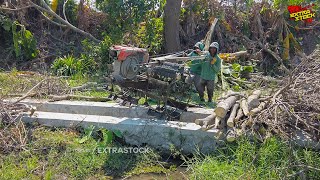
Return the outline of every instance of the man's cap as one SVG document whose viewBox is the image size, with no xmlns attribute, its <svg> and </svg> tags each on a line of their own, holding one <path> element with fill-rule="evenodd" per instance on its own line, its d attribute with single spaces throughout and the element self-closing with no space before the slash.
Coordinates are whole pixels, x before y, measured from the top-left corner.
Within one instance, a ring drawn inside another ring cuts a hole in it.
<svg viewBox="0 0 320 180">
<path fill-rule="evenodd" d="M 218 48 L 216 49 L 219 50 L 219 46 L 218 42 L 214 42 L 210 44 L 209 48 L 216 47 L 214 48 Z"/>
<path fill-rule="evenodd" d="M 202 52 L 204 50 L 204 46 L 205 46 L 202 42 L 198 42 L 193 46 L 197 48 L 199 48 Z"/>
</svg>

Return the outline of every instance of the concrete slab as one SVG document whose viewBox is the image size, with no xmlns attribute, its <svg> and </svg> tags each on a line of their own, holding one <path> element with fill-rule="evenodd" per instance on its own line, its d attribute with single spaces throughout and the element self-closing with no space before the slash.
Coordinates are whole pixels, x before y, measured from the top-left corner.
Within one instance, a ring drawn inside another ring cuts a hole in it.
<svg viewBox="0 0 320 180">
<path fill-rule="evenodd" d="M 152 119 L 152 116 L 147 115 L 148 109 L 147 107 L 141 106 L 128 107 L 122 106 L 116 103 L 102 102 L 77 101 L 64 101 L 50 102 L 43 100 L 27 99 L 21 102 L 24 103 L 36 106 L 38 111 L 63 113 L 76 114 L 98 115 L 103 116 L 126 117 L 135 118 L 139 118 Z M 197 119 L 204 118 L 210 115 L 213 111 L 213 109 L 193 108 L 188 108 L 188 112 L 182 112 L 180 117 L 180 121 L 185 122 L 193 122 Z"/>
<path fill-rule="evenodd" d="M 95 115 L 77 114 L 37 111 L 31 118 L 27 115 L 23 116 L 22 120 L 27 123 L 37 122 L 45 126 L 66 127 L 72 127 L 79 126 L 86 127 L 93 125 L 99 128 L 103 127 L 109 130 L 120 130 L 124 137 L 126 143 L 133 145 L 140 145 L 147 144 L 150 146 L 163 151 L 169 151 L 171 146 L 173 145 L 184 153 L 193 153 L 198 150 L 203 153 L 208 153 L 213 151 L 217 146 L 217 142 L 214 137 L 218 130 L 201 131 L 200 126 L 193 123 L 171 121 L 143 119 L 144 118 L 121 117 L 105 116 Z"/>
</svg>

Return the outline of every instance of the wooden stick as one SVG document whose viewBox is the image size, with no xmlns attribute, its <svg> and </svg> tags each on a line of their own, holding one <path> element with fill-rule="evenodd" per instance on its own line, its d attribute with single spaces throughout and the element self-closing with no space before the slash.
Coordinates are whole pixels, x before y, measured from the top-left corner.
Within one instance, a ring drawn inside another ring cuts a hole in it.
<svg viewBox="0 0 320 180">
<path fill-rule="evenodd" d="M 214 125 L 215 124 L 214 128 L 220 129 L 222 124 L 222 119 L 224 119 L 218 116 L 216 116 L 215 121 Z"/>
<path fill-rule="evenodd" d="M 231 96 L 235 96 L 244 97 L 244 94 L 243 94 L 239 92 L 228 91 L 228 93 L 222 97 L 221 97 L 217 100 L 223 100 L 229 98 Z"/>
<path fill-rule="evenodd" d="M 243 116 L 244 115 L 243 112 L 242 108 L 240 107 L 237 112 L 237 115 L 234 120 L 236 122 L 238 122 Z"/>
<path fill-rule="evenodd" d="M 74 87 L 71 88 L 72 91 L 81 91 L 85 89 L 91 87 L 99 85 L 95 82 L 88 82 L 80 86 Z"/>
<path fill-rule="evenodd" d="M 227 121 L 227 126 L 230 127 L 234 127 L 234 122 L 237 112 L 238 109 L 240 105 L 238 104 L 240 103 L 236 103 L 233 107 L 230 115 Z"/>
<path fill-rule="evenodd" d="M 215 124 L 214 128 L 223 130 L 225 133 L 227 131 L 224 131 L 227 127 L 226 122 L 226 118 L 225 117 L 223 118 L 217 116 L 215 120 Z"/>
<path fill-rule="evenodd" d="M 210 125 L 214 124 L 214 119 L 215 121 L 216 114 L 213 112 L 212 114 L 205 118 L 201 119 L 197 119 L 195 120 L 195 124 L 202 126 L 205 125 Z"/>
<path fill-rule="evenodd" d="M 251 110 L 250 109 L 249 115 L 253 115 L 259 113 L 260 112 L 265 108 L 266 104 L 265 102 L 261 102 L 259 106 L 258 107 Z"/>
<path fill-rule="evenodd" d="M 212 125 L 207 125 L 209 126 L 203 125 L 201 128 L 202 131 L 206 131 L 212 128 L 214 128 L 214 124 Z"/>
<path fill-rule="evenodd" d="M 48 80 L 48 78 L 46 78 L 42 80 L 27 92 L 25 95 L 14 102 L 12 103 L 15 104 L 27 98 L 27 97 L 31 97 L 29 96 L 33 94 L 31 94 L 33 90 L 40 86 L 44 81 Z"/>
<path fill-rule="evenodd" d="M 240 106 L 242 109 L 245 116 L 248 116 L 249 112 L 248 105 L 247 106 L 247 102 L 244 98 L 241 102 Z"/>
</svg>

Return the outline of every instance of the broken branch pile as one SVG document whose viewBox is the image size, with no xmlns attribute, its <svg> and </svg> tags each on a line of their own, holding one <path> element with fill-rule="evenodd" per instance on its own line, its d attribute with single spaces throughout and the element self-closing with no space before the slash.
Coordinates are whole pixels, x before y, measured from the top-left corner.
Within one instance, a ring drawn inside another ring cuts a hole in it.
<svg viewBox="0 0 320 180">
<path fill-rule="evenodd" d="M 254 119 L 254 123 L 264 123 L 274 132 L 281 135 L 286 138 L 290 138 L 298 132 L 301 132 L 305 134 L 314 141 L 319 142 L 320 136 L 320 92 L 320 47 L 316 47 L 318 48 L 308 57 L 303 60 L 297 68 L 293 71 L 291 76 L 287 77 L 284 81 L 288 83 L 273 96 L 272 101 L 268 107 Z"/>
<path fill-rule="evenodd" d="M 14 150 L 19 150 L 23 149 L 27 142 L 27 136 L 28 134 L 26 129 L 24 125 L 20 120 L 23 114 L 27 112 L 31 112 L 30 116 L 31 115 L 32 115 L 35 110 L 35 108 L 25 104 L 19 103 L 10 103 L 4 102 L 0 99 L 0 151 L 4 153 L 9 153 L 13 151 Z"/>
<path fill-rule="evenodd" d="M 244 131 L 247 123 L 246 117 L 251 117 L 258 113 L 262 109 L 266 102 L 260 102 L 259 97 L 260 99 L 261 91 L 257 90 L 247 97 L 243 94 L 230 91 L 223 97 L 219 99 L 220 101 L 214 111 L 213 114 L 203 119 L 197 119 L 194 123 L 201 125 L 203 130 L 209 129 L 213 127 L 219 129 L 218 137 L 221 137 L 222 133 L 226 135 L 228 141 L 233 141 L 236 139 L 236 135 Z"/>
<path fill-rule="evenodd" d="M 271 96 L 261 97 L 261 90 L 255 90 L 248 96 L 238 93 L 230 92 L 222 98 L 220 100 L 212 115 L 204 119 L 197 119 L 194 123 L 201 125 L 204 130 L 215 128 L 219 129 L 217 138 L 225 137 L 227 141 L 233 141 L 239 136 L 251 132 L 256 135 L 260 139 L 265 137 L 269 134 L 277 134 L 284 138 L 291 138 L 299 133 L 305 134 L 314 141 L 318 142 L 320 138 L 320 85 L 320 47 L 311 55 L 303 60 L 299 66 L 291 72 L 291 75 L 284 79 L 284 86 Z"/>
</svg>

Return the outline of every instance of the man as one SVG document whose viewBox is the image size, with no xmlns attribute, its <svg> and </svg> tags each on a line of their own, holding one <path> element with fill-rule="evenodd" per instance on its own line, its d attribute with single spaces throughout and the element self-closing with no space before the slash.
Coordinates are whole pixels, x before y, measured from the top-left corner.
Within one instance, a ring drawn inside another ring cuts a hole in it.
<svg viewBox="0 0 320 180">
<path fill-rule="evenodd" d="M 196 83 L 197 89 L 199 93 L 200 99 L 202 101 L 204 101 L 204 95 L 205 87 L 207 88 L 208 100 L 208 102 L 212 102 L 212 101 L 214 86 L 215 79 L 220 71 L 221 67 L 221 60 L 219 56 L 218 55 L 219 49 L 219 45 L 217 42 L 213 42 L 209 47 L 209 52 L 207 53 L 206 58 L 202 61 L 201 65 L 201 69 L 200 80 Z"/>
<path fill-rule="evenodd" d="M 202 64 L 201 65 L 201 60 L 192 60 L 190 66 L 190 73 L 192 78 L 192 82 L 193 82 L 199 94 L 199 89 L 198 89 L 196 84 L 200 79 L 201 72 L 201 68 Z M 198 42 L 194 45 L 193 49 L 195 49 L 189 54 L 187 55 L 190 57 L 195 56 L 199 56 L 201 55 L 201 51 L 203 51 L 205 46 L 202 42 Z"/>
</svg>

